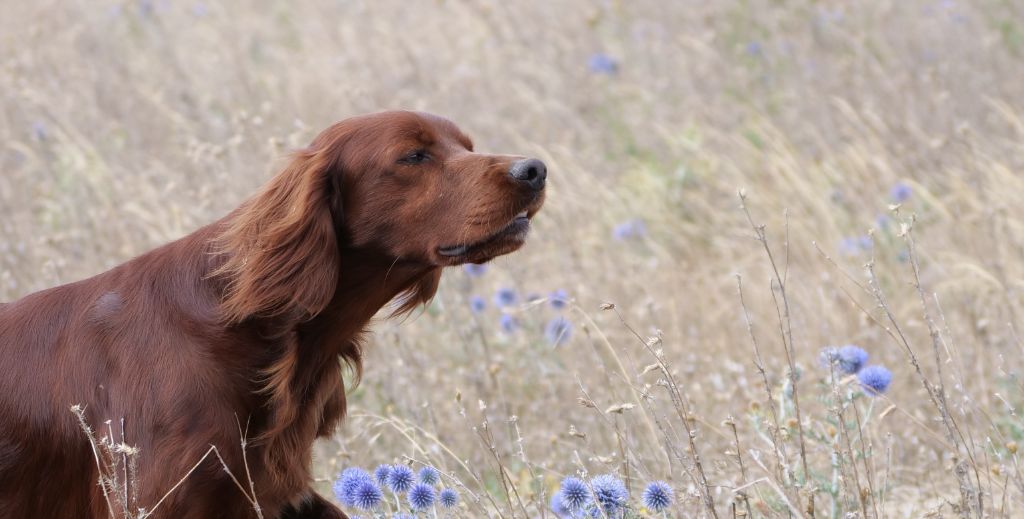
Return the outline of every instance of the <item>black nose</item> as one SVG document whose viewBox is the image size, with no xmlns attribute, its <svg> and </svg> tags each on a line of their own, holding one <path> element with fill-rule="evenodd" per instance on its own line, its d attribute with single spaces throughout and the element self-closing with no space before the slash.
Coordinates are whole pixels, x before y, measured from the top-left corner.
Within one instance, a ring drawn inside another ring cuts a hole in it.
<svg viewBox="0 0 1024 519">
<path fill-rule="evenodd" d="M 509 176 L 516 181 L 524 184 L 535 190 L 539 190 L 544 188 L 547 174 L 545 163 L 539 160 L 530 158 L 517 161 L 512 164 L 509 170 Z"/>
</svg>

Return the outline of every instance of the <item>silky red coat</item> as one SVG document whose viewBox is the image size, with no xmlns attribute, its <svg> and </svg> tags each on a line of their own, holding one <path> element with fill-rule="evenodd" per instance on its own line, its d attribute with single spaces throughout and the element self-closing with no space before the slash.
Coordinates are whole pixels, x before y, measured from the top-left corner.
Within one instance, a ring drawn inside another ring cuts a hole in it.
<svg viewBox="0 0 1024 519">
<path fill-rule="evenodd" d="M 332 434 L 346 412 L 342 359 L 359 375 L 361 337 L 374 314 L 393 299 L 397 313 L 408 311 L 434 296 L 443 266 L 486 261 L 519 248 L 544 196 L 545 166 L 535 159 L 474 153 L 472 143 L 452 122 L 426 113 L 386 112 L 347 119 L 325 130 L 257 194 L 221 220 L 92 278 L 35 293 L 0 307 L 0 518 L 124 518 L 124 510 L 108 511 L 92 449 L 70 407 L 79 405 L 98 437 L 113 431 L 113 440 L 139 448 L 137 478 L 130 486 L 133 506 L 151 509 L 214 444 L 230 469 L 247 487 L 238 424 L 250 428 L 246 458 L 259 505 L 265 518 L 338 518 L 346 515 L 311 490 L 311 450 L 314 439 Z M 253 518 L 256 514 L 215 457 L 210 455 L 156 510 L 154 518 Z"/>
</svg>

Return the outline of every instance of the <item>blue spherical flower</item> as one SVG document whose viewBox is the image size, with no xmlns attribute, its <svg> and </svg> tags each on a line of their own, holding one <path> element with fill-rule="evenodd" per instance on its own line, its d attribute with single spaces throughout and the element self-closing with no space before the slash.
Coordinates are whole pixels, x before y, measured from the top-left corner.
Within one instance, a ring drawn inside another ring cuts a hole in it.
<svg viewBox="0 0 1024 519">
<path fill-rule="evenodd" d="M 502 313 L 500 320 L 500 326 L 502 330 L 506 333 L 511 333 L 515 332 L 518 328 L 518 322 L 515 317 L 510 314 L 506 313 Z"/>
<path fill-rule="evenodd" d="M 387 484 L 388 480 L 388 476 L 391 470 L 391 466 L 386 464 L 380 464 L 374 471 L 374 477 L 377 483 L 382 486 Z"/>
<path fill-rule="evenodd" d="M 442 489 L 439 495 L 439 501 L 442 507 L 449 509 L 454 508 L 457 504 L 459 499 L 459 495 L 454 489 L 450 488 Z"/>
<path fill-rule="evenodd" d="M 847 237 L 840 240 L 839 249 L 840 253 L 847 256 L 853 256 L 857 255 L 861 252 L 859 240 L 854 237 Z"/>
<path fill-rule="evenodd" d="M 593 489 L 594 498 L 599 506 L 610 516 L 626 505 L 628 498 L 628 492 L 624 483 L 612 474 L 605 474 L 594 477 L 590 482 Z"/>
<path fill-rule="evenodd" d="M 833 364 L 836 366 L 840 374 L 849 375 L 855 374 L 860 371 L 867 362 L 869 356 L 867 352 L 861 348 L 853 345 L 847 345 L 839 348 L 833 347 L 829 347 L 823 350 L 821 356 L 822 364 L 827 367 Z"/>
<path fill-rule="evenodd" d="M 486 273 L 487 265 L 481 264 L 468 263 L 463 266 L 464 272 L 473 277 L 477 277 L 481 276 Z"/>
<path fill-rule="evenodd" d="M 858 374 L 858 379 L 861 385 L 866 389 L 869 394 L 877 395 L 885 392 L 891 383 L 892 375 L 888 369 L 882 366 L 876 365 L 871 365 L 863 368 Z"/>
<path fill-rule="evenodd" d="M 433 505 L 436 498 L 436 494 L 434 488 L 426 484 L 420 483 L 413 486 L 409 492 L 407 498 L 411 507 L 416 510 L 423 510 L 429 508 Z"/>
<path fill-rule="evenodd" d="M 746 53 L 752 56 L 758 56 L 762 54 L 763 48 L 761 43 L 757 41 L 750 41 L 746 46 Z"/>
<path fill-rule="evenodd" d="M 857 238 L 859 246 L 862 251 L 869 252 L 874 248 L 874 242 L 871 236 L 863 235 Z"/>
<path fill-rule="evenodd" d="M 574 512 L 583 508 L 589 500 L 590 492 L 586 484 L 580 479 L 573 477 L 567 477 L 562 481 L 559 493 L 561 497 L 561 501 L 565 508 L 571 512 Z"/>
<path fill-rule="evenodd" d="M 562 316 L 557 316 L 548 322 L 544 330 L 545 337 L 550 344 L 557 346 L 566 343 L 570 338 L 572 331 L 572 323 Z"/>
<path fill-rule="evenodd" d="M 875 223 L 876 226 L 879 230 L 884 231 L 888 230 L 891 224 L 891 220 L 886 214 L 880 214 L 876 216 Z"/>
<path fill-rule="evenodd" d="M 412 486 L 414 482 L 414 476 L 413 472 L 409 467 L 399 464 L 392 467 L 387 477 L 387 485 L 394 493 L 402 493 L 408 491 Z"/>
<path fill-rule="evenodd" d="M 339 502 L 346 506 L 354 506 L 354 495 L 356 488 L 364 482 L 368 481 L 372 483 L 372 479 L 369 473 L 360 468 L 346 468 L 338 477 L 333 486 L 334 492 Z"/>
<path fill-rule="evenodd" d="M 898 182 L 890 188 L 890 196 L 893 201 L 897 203 L 901 203 L 909 199 L 912 194 L 912 188 L 907 184 L 903 182 Z"/>
<path fill-rule="evenodd" d="M 549 297 L 549 301 L 552 308 L 557 309 L 563 309 L 567 305 L 569 297 L 567 292 L 563 289 L 558 289 L 551 293 Z"/>
<path fill-rule="evenodd" d="M 608 55 L 601 53 L 594 53 L 588 60 L 588 67 L 591 72 L 599 74 L 614 75 L 618 69 L 618 65 L 616 61 Z"/>
<path fill-rule="evenodd" d="M 499 307 L 515 305 L 517 301 L 517 295 L 514 289 L 505 287 L 506 288 L 501 288 L 494 294 L 494 303 Z"/>
<path fill-rule="evenodd" d="M 418 472 L 419 482 L 428 485 L 436 485 L 440 481 L 440 477 L 439 472 L 434 468 L 429 466 L 425 466 Z"/>
<path fill-rule="evenodd" d="M 486 302 L 484 298 L 478 295 L 470 296 L 469 303 L 470 308 L 473 313 L 480 313 L 486 309 Z"/>
<path fill-rule="evenodd" d="M 869 356 L 867 352 L 861 348 L 854 345 L 845 345 L 838 349 L 837 355 L 839 366 L 846 374 L 853 374 L 859 372 L 867 362 Z"/>
<path fill-rule="evenodd" d="M 628 220 L 617 225 L 613 229 L 613 238 L 620 241 L 632 238 L 638 238 L 646 235 L 646 225 L 643 219 L 635 218 L 634 219 Z"/>
<path fill-rule="evenodd" d="M 563 498 L 561 491 L 553 493 L 550 503 L 550 509 L 559 519 L 571 518 L 573 511 L 569 509 Z"/>
<path fill-rule="evenodd" d="M 372 481 L 365 480 L 360 482 L 353 491 L 352 500 L 352 504 L 359 509 L 370 511 L 380 505 L 383 499 L 383 493 L 378 485 Z"/>
<path fill-rule="evenodd" d="M 649 509 L 656 512 L 660 512 L 665 510 L 672 504 L 674 493 L 672 489 L 667 483 L 660 481 L 656 481 L 649 484 L 646 488 L 642 496 L 643 503 Z"/>
</svg>

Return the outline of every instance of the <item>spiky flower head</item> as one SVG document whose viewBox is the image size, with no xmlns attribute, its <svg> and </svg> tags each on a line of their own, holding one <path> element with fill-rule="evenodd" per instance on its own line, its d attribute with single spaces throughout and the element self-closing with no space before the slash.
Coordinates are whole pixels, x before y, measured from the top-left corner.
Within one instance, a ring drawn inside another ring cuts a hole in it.
<svg viewBox="0 0 1024 519">
<path fill-rule="evenodd" d="M 478 313 L 483 312 L 486 308 L 486 302 L 484 298 L 478 295 L 470 296 L 469 303 L 470 308 L 473 313 Z"/>
<path fill-rule="evenodd" d="M 560 310 L 564 308 L 567 305 L 569 297 L 567 291 L 563 289 L 557 289 L 549 295 L 549 302 L 552 308 Z"/>
<path fill-rule="evenodd" d="M 451 488 L 445 488 L 440 491 L 439 497 L 439 501 L 442 507 L 449 509 L 453 508 L 457 505 L 459 498 L 458 492 Z"/>
<path fill-rule="evenodd" d="M 612 232 L 613 238 L 620 241 L 635 238 L 639 238 L 645 236 L 647 232 L 646 225 L 643 219 L 635 218 L 621 223 L 615 226 Z"/>
<path fill-rule="evenodd" d="M 912 189 L 910 185 L 901 181 L 892 186 L 890 190 L 890 196 L 893 201 L 897 203 L 905 202 L 912 194 Z"/>
<path fill-rule="evenodd" d="M 585 506 L 589 499 L 589 489 L 583 481 L 577 478 L 569 476 L 562 480 L 560 490 L 561 500 L 566 509 L 572 512 L 580 510 Z"/>
<path fill-rule="evenodd" d="M 387 485 L 388 480 L 388 476 L 391 470 L 391 466 L 386 464 L 380 464 L 374 471 L 374 477 L 377 483 L 382 486 Z"/>
<path fill-rule="evenodd" d="M 487 265 L 481 264 L 468 263 L 463 266 L 465 272 L 472 277 L 477 277 L 481 276 L 485 273 L 487 269 Z"/>
<path fill-rule="evenodd" d="M 591 72 L 597 74 L 614 75 L 618 70 L 618 64 L 615 59 L 606 54 L 600 53 L 594 53 L 588 60 L 587 65 Z"/>
<path fill-rule="evenodd" d="M 545 328 L 544 334 L 548 342 L 555 346 L 558 346 L 567 342 L 571 336 L 572 330 L 572 325 L 569 320 L 562 316 L 557 316 L 548 322 Z"/>
<path fill-rule="evenodd" d="M 659 512 L 666 510 L 672 504 L 674 493 L 671 487 L 666 483 L 662 481 L 656 481 L 649 484 L 644 491 L 642 496 L 642 500 L 645 506 L 652 511 Z"/>
<path fill-rule="evenodd" d="M 839 373 L 845 375 L 850 375 L 855 374 L 860 371 L 867 362 L 869 356 L 867 352 L 858 346 L 852 345 L 846 345 L 838 348 L 834 347 L 829 347 L 823 350 L 821 357 L 822 363 L 826 366 L 835 365 Z"/>
<path fill-rule="evenodd" d="M 346 506 L 354 506 L 354 494 L 357 487 L 362 483 L 366 481 L 373 482 L 369 473 L 360 468 L 351 467 L 343 470 L 333 485 L 334 492 L 339 502 Z"/>
<path fill-rule="evenodd" d="M 369 511 L 379 506 L 383 498 L 383 492 L 377 484 L 370 480 L 363 480 L 358 484 L 353 492 L 352 499 L 354 507 L 364 510 Z"/>
<path fill-rule="evenodd" d="M 508 334 L 514 333 L 518 328 L 518 322 L 516 318 L 512 315 L 507 313 L 502 313 L 499 322 L 502 331 Z"/>
<path fill-rule="evenodd" d="M 517 295 L 514 289 L 508 287 L 504 287 L 497 290 L 494 296 L 494 302 L 496 306 L 502 307 L 515 305 L 518 299 Z"/>
<path fill-rule="evenodd" d="M 394 493 L 402 493 L 408 491 L 412 486 L 414 482 L 414 475 L 412 470 L 407 466 L 399 464 L 392 467 L 387 477 L 387 485 Z"/>
<path fill-rule="evenodd" d="M 553 494 L 550 503 L 550 509 L 555 515 L 561 519 L 563 519 L 571 517 L 573 512 L 570 510 L 565 502 L 562 492 L 558 491 Z"/>
<path fill-rule="evenodd" d="M 874 365 L 863 368 L 858 374 L 858 380 L 865 389 L 868 394 L 877 395 L 885 392 L 888 388 L 892 380 L 892 373 L 886 368 L 879 365 Z"/>
<path fill-rule="evenodd" d="M 590 482 L 592 487 L 595 500 L 599 504 L 606 514 L 611 515 L 625 506 L 628 499 L 628 492 L 624 483 L 614 475 L 610 474 L 605 474 L 594 477 Z"/>
<path fill-rule="evenodd" d="M 437 485 L 440 480 L 439 472 L 434 468 L 430 466 L 425 466 L 418 472 L 419 482 L 428 485 Z"/>
<path fill-rule="evenodd" d="M 432 486 L 422 483 L 418 483 L 412 487 L 407 496 L 410 506 L 416 510 L 424 510 L 433 506 L 436 496 L 435 490 Z"/>
</svg>

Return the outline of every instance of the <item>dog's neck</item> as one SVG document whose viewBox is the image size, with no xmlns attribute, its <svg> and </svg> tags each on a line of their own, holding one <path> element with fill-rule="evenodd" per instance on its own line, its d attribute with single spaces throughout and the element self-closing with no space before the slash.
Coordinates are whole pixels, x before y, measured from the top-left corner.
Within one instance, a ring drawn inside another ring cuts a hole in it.
<svg viewBox="0 0 1024 519">
<path fill-rule="evenodd" d="M 338 283 L 333 299 L 323 311 L 301 327 L 322 344 L 317 346 L 329 350 L 346 347 L 346 343 L 359 336 L 373 317 L 392 300 L 395 310 L 401 313 L 401 306 L 405 301 L 410 303 L 407 309 L 429 300 L 436 290 L 440 267 L 388 257 L 376 252 L 358 249 L 342 248 Z"/>
</svg>

